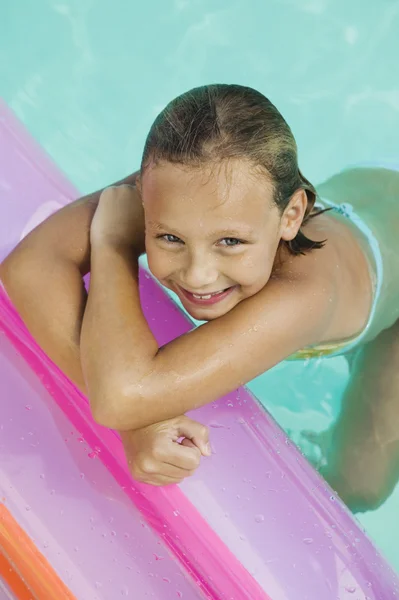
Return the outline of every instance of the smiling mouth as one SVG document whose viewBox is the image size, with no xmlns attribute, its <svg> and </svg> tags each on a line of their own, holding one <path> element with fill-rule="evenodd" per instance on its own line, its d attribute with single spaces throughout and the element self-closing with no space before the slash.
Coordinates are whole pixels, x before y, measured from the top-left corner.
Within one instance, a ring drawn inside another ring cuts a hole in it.
<svg viewBox="0 0 399 600">
<path fill-rule="evenodd" d="M 218 302 L 228 296 L 237 286 L 230 286 L 219 291 L 205 294 L 199 294 L 191 292 L 179 286 L 178 287 L 184 297 L 188 299 L 192 304 L 207 305 L 214 304 Z"/>
<path fill-rule="evenodd" d="M 219 291 L 206 294 L 197 294 L 190 292 L 187 291 L 189 290 L 184 290 L 191 294 L 194 298 L 206 300 L 223 293 L 229 289 L 230 288 L 224 288 L 226 289 L 219 290 Z"/>
</svg>

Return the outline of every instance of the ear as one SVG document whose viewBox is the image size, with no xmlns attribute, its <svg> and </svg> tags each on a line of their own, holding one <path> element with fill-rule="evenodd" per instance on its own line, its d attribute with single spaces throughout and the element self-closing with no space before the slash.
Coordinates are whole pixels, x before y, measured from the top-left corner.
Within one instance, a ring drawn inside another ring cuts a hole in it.
<svg viewBox="0 0 399 600">
<path fill-rule="evenodd" d="M 308 203 L 307 195 L 304 189 L 299 189 L 292 196 L 281 218 L 280 233 L 281 238 L 285 241 L 290 241 L 295 238 L 301 226 L 304 219 Z"/>
</svg>

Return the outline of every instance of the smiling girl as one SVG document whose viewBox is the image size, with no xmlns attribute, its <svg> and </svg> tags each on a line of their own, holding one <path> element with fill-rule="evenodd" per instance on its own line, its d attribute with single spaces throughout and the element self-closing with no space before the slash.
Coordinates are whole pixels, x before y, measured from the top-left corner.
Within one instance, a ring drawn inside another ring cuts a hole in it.
<svg viewBox="0 0 399 600">
<path fill-rule="evenodd" d="M 184 416 L 187 411 L 217 399 L 287 358 L 330 356 L 347 353 L 353 371 L 340 418 L 331 433 L 333 441 L 324 474 L 346 502 L 359 511 L 376 505 L 391 492 L 399 475 L 399 387 L 398 210 L 399 173 L 382 168 L 348 170 L 319 186 L 316 208 L 316 190 L 298 169 L 296 142 L 289 127 L 275 106 L 257 90 L 236 85 L 210 85 L 189 91 L 171 102 L 158 116 L 147 137 L 140 171 L 111 187 L 81 199 L 58 211 L 28 235 L 2 263 L 0 275 L 5 287 L 29 329 L 47 353 L 89 397 L 93 415 L 100 424 L 120 430 L 134 477 L 156 485 L 178 482 L 197 468 L 201 454 L 209 456 L 207 429 Z M 207 323 L 159 349 L 142 313 L 138 290 L 138 257 L 146 250 L 150 271 L 165 286 L 175 292 L 190 315 Z M 90 270 L 91 281 L 88 298 L 81 277 Z"/>
</svg>

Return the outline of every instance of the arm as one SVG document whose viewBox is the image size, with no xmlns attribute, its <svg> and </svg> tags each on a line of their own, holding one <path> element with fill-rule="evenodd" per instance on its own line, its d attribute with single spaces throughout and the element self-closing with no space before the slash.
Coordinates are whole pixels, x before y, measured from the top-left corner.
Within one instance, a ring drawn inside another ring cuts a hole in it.
<svg viewBox="0 0 399 600">
<path fill-rule="evenodd" d="M 82 363 L 94 417 L 102 424 L 119 430 L 140 428 L 159 421 L 177 416 L 216 399 L 235 389 L 276 364 L 298 349 L 321 340 L 330 322 L 333 309 L 331 283 L 322 276 L 310 279 L 304 274 L 296 277 L 271 280 L 261 292 L 242 302 L 227 314 L 159 348 L 143 316 L 138 295 L 137 260 L 128 244 L 98 236 L 92 247 L 92 277 L 88 303 L 83 322 L 81 341 Z"/>
<path fill-rule="evenodd" d="M 10 297 L 32 335 L 51 358 L 85 394 L 85 385 L 81 369 L 79 342 L 81 325 L 86 302 L 86 292 L 81 278 L 90 270 L 90 242 L 89 235 L 91 222 L 102 190 L 73 202 L 51 216 L 26 236 L 0 265 L 0 277 Z M 137 241 L 139 250 L 144 253 L 144 223 L 140 197 L 135 192 L 134 200 L 137 212 Z M 133 173 L 117 184 L 135 185 L 137 173 Z"/>
<path fill-rule="evenodd" d="M 87 395 L 80 359 L 80 333 L 87 297 L 82 278 L 90 269 L 90 227 L 101 193 L 97 191 L 70 204 L 51 216 L 21 241 L 0 266 L 0 277 L 10 297 L 30 332 L 49 356 L 78 387 Z M 133 477 L 137 480 L 155 485 L 175 483 L 192 474 L 199 464 L 201 454 L 209 456 L 207 428 L 182 415 L 175 419 L 159 423 L 137 431 L 124 431 L 120 432 L 127 460 Z M 135 226 L 133 231 L 137 256 L 144 251 L 144 222 L 141 201 L 136 191 L 129 187 Z M 127 184 L 133 187 L 137 174 L 135 173 L 114 185 Z M 181 444 L 175 443 L 181 436 L 185 438 Z"/>
</svg>

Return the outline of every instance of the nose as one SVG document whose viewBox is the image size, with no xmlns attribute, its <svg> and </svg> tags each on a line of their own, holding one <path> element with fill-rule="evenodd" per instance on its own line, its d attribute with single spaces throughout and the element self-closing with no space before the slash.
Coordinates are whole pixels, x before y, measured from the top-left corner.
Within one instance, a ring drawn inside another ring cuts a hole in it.
<svg viewBox="0 0 399 600">
<path fill-rule="evenodd" d="M 186 257 L 186 263 L 181 270 L 180 277 L 182 285 L 191 291 L 205 291 L 217 281 L 219 274 L 215 258 L 202 253 L 200 254 L 192 255 Z"/>
</svg>

